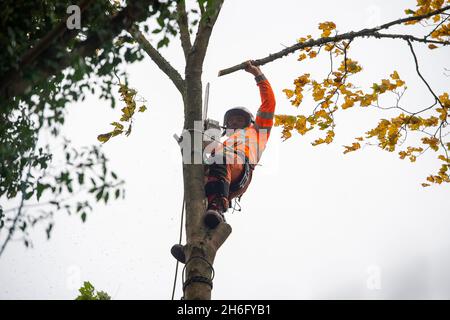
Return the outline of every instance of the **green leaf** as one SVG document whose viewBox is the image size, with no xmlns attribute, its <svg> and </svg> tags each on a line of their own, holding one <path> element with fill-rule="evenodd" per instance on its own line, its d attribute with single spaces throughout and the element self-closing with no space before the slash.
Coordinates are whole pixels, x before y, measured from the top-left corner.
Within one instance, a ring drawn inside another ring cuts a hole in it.
<svg viewBox="0 0 450 320">
<path fill-rule="evenodd" d="M 50 239 L 51 232 L 53 227 L 53 223 L 50 223 L 47 228 L 46 231 L 47 239 Z"/>
<path fill-rule="evenodd" d="M 110 300 L 111 298 L 107 293 L 103 291 L 99 291 L 95 292 L 96 291 L 94 287 L 90 282 L 86 281 L 83 286 L 79 290 L 79 296 L 75 299 L 78 300 Z"/>
<path fill-rule="evenodd" d="M 157 49 L 158 49 L 164 46 L 168 46 L 169 42 L 169 38 L 165 37 L 164 38 L 160 40 L 157 44 Z"/>
<path fill-rule="evenodd" d="M 24 232 L 27 227 L 27 223 L 24 221 L 22 225 L 19 227 L 22 232 Z"/>
<path fill-rule="evenodd" d="M 86 216 L 87 218 L 86 212 L 83 212 L 81 215 L 82 222 L 84 223 L 86 220 Z"/>
<path fill-rule="evenodd" d="M 99 192 L 98 192 L 96 196 L 96 200 L 98 201 L 102 198 L 104 190 L 104 188 L 101 188 Z"/>
<path fill-rule="evenodd" d="M 50 185 L 46 184 L 42 184 L 39 182 L 38 181 L 36 188 L 36 193 L 38 202 L 39 201 L 44 191 L 48 188 L 50 188 Z"/>
</svg>

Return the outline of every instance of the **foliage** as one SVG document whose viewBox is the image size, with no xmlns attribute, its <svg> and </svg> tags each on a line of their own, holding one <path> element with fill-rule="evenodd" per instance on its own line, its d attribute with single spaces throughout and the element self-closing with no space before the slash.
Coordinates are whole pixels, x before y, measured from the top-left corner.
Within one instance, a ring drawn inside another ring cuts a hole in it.
<svg viewBox="0 0 450 320">
<path fill-rule="evenodd" d="M 106 292 L 102 291 L 97 291 L 91 283 L 86 281 L 83 286 L 79 289 L 80 294 L 79 295 L 75 300 L 111 300 L 111 298 Z"/>
<path fill-rule="evenodd" d="M 381 119 L 376 127 L 367 131 L 364 137 L 359 137 L 349 146 L 345 146 L 344 154 L 360 149 L 362 141 L 367 141 L 367 145 L 371 145 L 370 140 L 375 138 L 379 147 L 384 150 L 394 152 L 406 142 L 408 132 L 415 132 L 421 135 L 421 145 L 417 146 L 411 145 L 397 152 L 402 160 L 406 158 L 413 162 L 429 149 L 441 153 L 436 157 L 442 162 L 438 173 L 427 178 L 428 182 L 440 184 L 444 182 L 450 182 L 448 172 L 450 161 L 448 154 L 450 143 L 444 139 L 448 133 L 444 130 L 448 126 L 450 103 L 448 91 L 437 94 L 433 91 L 420 72 L 418 62 L 410 38 L 397 35 L 387 35 L 387 37 L 405 40 L 408 44 L 415 62 L 418 75 L 427 86 L 434 101 L 432 105 L 413 112 L 400 107 L 399 103 L 407 88 L 399 73 L 395 70 L 386 78 L 374 83 L 368 91 L 362 91 L 361 86 L 348 81 L 356 74 L 362 71 L 363 67 L 356 61 L 348 57 L 351 42 L 355 40 L 330 40 L 318 45 L 318 49 L 314 50 L 314 46 L 301 48 L 298 60 L 313 59 L 317 57 L 322 50 L 329 55 L 331 63 L 330 71 L 326 78 L 319 81 L 311 78 L 310 73 L 305 73 L 294 80 L 294 87 L 282 90 L 292 105 L 306 112 L 302 104 L 305 92 L 310 92 L 312 98 L 316 103 L 311 113 L 302 113 L 296 116 L 288 115 L 275 115 L 275 126 L 282 126 L 282 137 L 285 141 L 290 138 L 294 130 L 303 135 L 317 128 L 326 132 L 324 137 L 319 138 L 312 142 L 313 146 L 332 143 L 335 136 L 335 115 L 339 112 L 358 106 L 362 108 L 397 109 L 401 111 L 398 115 L 389 119 Z M 442 42 L 445 46 L 450 39 L 450 25 L 448 14 L 434 14 L 423 20 L 428 21 L 434 30 L 423 37 L 422 43 L 429 43 L 428 47 L 432 50 L 439 47 L 434 43 Z M 418 0 L 416 10 L 406 9 L 406 14 L 415 17 L 430 13 L 441 8 L 450 1 L 438 0 Z M 335 23 L 329 21 L 318 24 L 322 38 L 330 37 L 334 31 L 334 36 L 338 36 Z M 396 97 L 396 107 L 381 107 L 379 101 L 380 97 L 389 93 Z M 306 43 L 311 40 L 312 35 L 299 38 L 298 43 Z M 416 20 L 403 22 L 404 26 L 416 24 Z M 334 60 L 338 57 L 342 58 L 336 70 Z M 422 183 L 422 187 L 429 186 L 429 183 Z M 378 33 L 374 37 L 382 37 Z"/>
<path fill-rule="evenodd" d="M 126 136 L 129 136 L 132 130 L 133 118 L 136 108 L 136 99 L 137 91 L 128 87 L 128 86 L 119 82 L 119 91 L 121 98 L 125 103 L 125 107 L 121 109 L 122 114 L 120 120 L 115 122 L 110 123 L 114 126 L 113 131 L 104 134 L 100 134 L 97 138 L 99 141 L 105 143 L 112 137 L 125 133 Z M 147 108 L 144 104 L 139 107 L 138 112 L 145 112 Z M 121 122 L 128 123 L 128 127 L 124 133 L 124 124 L 120 123 Z M 141 103 L 146 101 L 141 99 Z"/>
<path fill-rule="evenodd" d="M 0 57 L 0 200 L 14 206 L 6 209 L 0 205 L 0 231 L 8 230 L 6 239 L 1 246 L 0 254 L 15 232 L 20 231 L 19 239 L 23 239 L 26 246 L 32 245 L 27 230 L 38 222 L 47 221 L 46 231 L 48 239 L 54 223 L 53 215 L 60 210 L 79 215 L 84 222 L 94 203 L 119 197 L 124 195 L 123 181 L 108 168 L 108 161 L 99 146 L 86 147 L 82 150 L 75 150 L 67 139 L 59 135 L 65 120 L 67 104 L 83 101 L 88 93 L 93 94 L 110 102 L 111 107 L 115 107 L 113 91 L 117 84 L 114 79 L 118 74 L 125 79 L 120 88 L 126 87 L 127 77 L 125 71 L 126 65 L 142 60 L 144 56 L 143 52 L 126 33 L 125 19 L 117 19 L 120 15 L 132 14 L 133 20 L 147 31 L 151 23 L 150 16 L 157 20 L 162 30 L 168 30 L 168 24 L 173 24 L 173 9 L 175 1 L 128 1 L 125 7 L 118 1 L 85 1 L 89 4 L 81 13 L 82 28 L 78 30 L 67 30 L 65 24 L 67 16 L 66 9 L 74 2 L 53 0 L 25 1 L 6 0 L 2 2 L 2 11 L 0 15 L 0 44 L 2 48 Z M 64 146 L 65 161 L 58 165 L 57 150 L 49 147 L 62 142 Z M 45 133 L 50 133 L 53 138 L 47 142 L 40 138 Z M 39 53 L 35 51 L 42 43 L 47 43 Z M 63 31 L 55 33 L 59 28 Z"/>
</svg>

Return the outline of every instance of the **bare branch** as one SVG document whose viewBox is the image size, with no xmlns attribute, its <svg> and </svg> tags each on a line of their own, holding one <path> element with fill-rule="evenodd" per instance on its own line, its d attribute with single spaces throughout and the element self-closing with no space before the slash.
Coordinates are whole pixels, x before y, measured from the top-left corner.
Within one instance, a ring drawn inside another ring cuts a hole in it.
<svg viewBox="0 0 450 320">
<path fill-rule="evenodd" d="M 183 97 L 185 94 L 185 84 L 184 80 L 176 69 L 158 52 L 138 29 L 136 26 L 133 26 L 127 30 L 149 56 L 155 63 L 170 79 L 174 84 Z"/>
<path fill-rule="evenodd" d="M 429 31 L 429 34 L 424 37 L 426 39 L 431 36 L 431 34 L 435 31 L 444 23 L 450 18 L 450 15 L 446 15 L 448 16 L 440 22 L 430 33 Z"/>
<path fill-rule="evenodd" d="M 425 84 L 437 102 L 443 107 L 441 102 L 438 97 L 434 92 L 428 83 L 424 78 L 420 72 L 418 62 L 417 57 L 415 53 L 414 49 L 410 41 L 411 40 L 406 40 L 409 46 L 414 59 L 416 70 L 417 73 L 422 80 Z"/>
<path fill-rule="evenodd" d="M 196 53 L 192 57 L 193 60 L 191 66 L 195 68 L 202 66 L 206 52 L 212 30 L 215 23 L 219 14 L 224 0 L 213 0 L 207 8 L 202 10 L 202 15 L 200 20 L 198 29 L 196 37 L 192 48 L 191 53 Z M 202 7 L 200 4 L 200 8 Z"/>
<path fill-rule="evenodd" d="M 399 34 L 384 34 L 376 32 L 375 32 L 368 37 L 383 38 L 400 39 L 418 42 L 424 43 L 435 44 L 439 44 L 444 46 L 449 45 L 450 45 L 450 41 L 429 40 L 425 38 L 421 38 L 415 37 L 411 35 Z"/>
<path fill-rule="evenodd" d="M 185 2 L 185 0 L 180 0 L 177 4 L 177 21 L 180 31 L 180 38 L 185 57 L 187 60 L 187 58 L 192 46 L 190 38 L 190 35 L 188 27 L 188 19 L 186 11 Z"/>
<path fill-rule="evenodd" d="M 22 211 L 25 199 L 26 193 L 25 188 L 27 187 L 22 187 L 21 194 L 21 199 L 17 214 L 15 216 L 11 226 L 8 231 L 7 237 L 1 246 L 0 251 L 0 256 L 2 255 L 7 245 L 12 238 L 13 235 L 17 224 L 22 215 Z M 28 168 L 24 183 L 23 185 L 26 186 L 29 178 L 30 178 L 32 165 L 31 166 L 31 162 L 28 167 Z"/>
<path fill-rule="evenodd" d="M 450 9 L 450 5 L 438 9 L 427 14 L 414 17 L 411 17 L 395 20 L 377 27 L 362 30 L 355 32 L 350 32 L 332 37 L 326 37 L 318 39 L 311 39 L 308 41 L 301 43 L 297 43 L 276 53 L 270 55 L 264 58 L 255 60 L 254 64 L 259 66 L 283 57 L 301 49 L 323 45 L 332 42 L 338 42 L 344 40 L 352 40 L 358 37 L 375 37 L 375 34 L 379 34 L 378 31 L 389 28 L 392 26 L 412 21 L 419 21 L 443 12 Z M 245 68 L 246 64 L 244 62 L 235 66 L 219 71 L 218 77 L 219 76 L 225 75 Z M 412 42 L 416 39 L 410 38 Z M 439 44 L 445 44 L 444 42 Z"/>
</svg>

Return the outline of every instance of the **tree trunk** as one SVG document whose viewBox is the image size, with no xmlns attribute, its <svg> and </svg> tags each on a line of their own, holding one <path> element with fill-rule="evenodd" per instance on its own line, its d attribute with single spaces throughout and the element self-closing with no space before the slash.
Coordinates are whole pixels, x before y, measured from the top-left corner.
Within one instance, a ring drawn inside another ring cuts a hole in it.
<svg viewBox="0 0 450 320">
<path fill-rule="evenodd" d="M 184 129 L 188 134 L 183 134 L 183 139 L 191 139 L 191 143 L 183 144 L 183 153 L 189 153 L 183 155 L 183 167 L 184 189 L 186 205 L 186 244 L 185 248 L 186 264 L 186 273 L 185 282 L 183 286 L 184 298 L 191 300 L 210 300 L 211 296 L 213 270 L 212 267 L 217 250 L 231 233 L 231 228 L 227 223 L 222 223 L 214 230 L 208 230 L 203 223 L 203 217 L 206 207 L 206 199 L 204 191 L 204 167 L 202 162 L 201 133 L 192 130 L 196 128 L 195 121 L 201 123 L 202 115 L 202 84 L 201 80 L 202 68 L 212 30 L 224 0 L 214 0 L 198 3 L 200 7 L 201 17 L 194 43 L 191 44 L 186 11 L 184 1 L 180 0 L 177 4 L 177 20 L 180 30 L 180 37 L 186 61 L 185 76 L 184 81 L 181 76 L 159 52 L 152 45 L 136 27 L 129 28 L 130 33 L 162 71 L 170 78 L 180 92 L 183 98 L 185 120 Z M 194 140 L 200 142 L 196 152 Z M 192 159 L 186 162 L 186 157 Z"/>
<path fill-rule="evenodd" d="M 184 163 L 183 168 L 184 185 L 186 204 L 186 277 L 183 285 L 184 299 L 189 300 L 210 300 L 211 296 L 213 272 L 213 263 L 217 251 L 231 233 L 231 228 L 227 223 L 222 223 L 214 230 L 207 229 L 203 222 L 203 218 L 207 203 L 204 191 L 204 166 L 194 161 L 190 164 Z M 186 55 L 185 82 L 184 102 L 185 118 L 184 129 L 189 130 L 191 139 L 190 153 L 192 161 L 202 159 L 201 155 L 195 155 L 194 142 L 195 135 L 200 133 L 192 131 L 195 121 L 202 121 L 202 83 L 201 79 L 203 63 L 211 33 L 222 6 L 223 0 L 216 0 L 211 2 L 211 7 L 208 14 L 202 16 L 193 47 L 185 51 Z M 185 47 L 189 47 L 189 41 L 184 37 Z"/>
<path fill-rule="evenodd" d="M 207 202 L 204 191 L 204 168 L 203 164 L 198 164 L 194 160 L 202 159 L 199 155 L 195 155 L 194 144 L 194 136 L 200 133 L 191 131 L 194 127 L 194 121 L 201 121 L 202 117 L 202 85 L 201 78 L 202 70 L 201 66 L 203 61 L 199 63 L 194 55 L 193 59 L 187 58 L 186 75 L 186 93 L 184 101 L 185 105 L 185 123 L 184 128 L 190 131 L 191 143 L 191 159 L 193 164 L 183 164 L 184 185 L 186 204 L 186 274 L 184 286 L 184 299 L 191 300 L 211 300 L 211 295 L 213 271 L 212 267 L 216 253 L 231 232 L 231 226 L 225 223 L 221 223 L 216 229 L 212 230 L 207 229 L 203 222 L 203 216 L 206 209 Z"/>
</svg>

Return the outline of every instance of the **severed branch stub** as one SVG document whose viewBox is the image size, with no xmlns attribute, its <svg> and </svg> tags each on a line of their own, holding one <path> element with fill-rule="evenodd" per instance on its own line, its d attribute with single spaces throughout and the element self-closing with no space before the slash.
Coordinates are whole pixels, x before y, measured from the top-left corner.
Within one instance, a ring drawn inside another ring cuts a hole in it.
<svg viewBox="0 0 450 320">
<path fill-rule="evenodd" d="M 183 277 L 183 286 L 184 298 L 189 300 L 195 297 L 195 299 L 210 300 L 214 274 L 213 264 L 217 251 L 231 234 L 232 230 L 231 226 L 223 221 L 213 230 L 206 230 L 206 232 L 198 237 L 193 237 L 190 243 L 187 243 L 184 250 L 186 257 L 185 272 L 186 278 Z"/>
<path fill-rule="evenodd" d="M 217 251 L 222 245 L 229 236 L 231 234 L 232 230 L 231 226 L 227 223 L 220 223 L 213 231 L 209 240 L 213 249 L 213 250 Z"/>
</svg>

